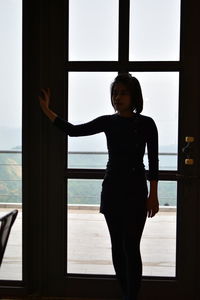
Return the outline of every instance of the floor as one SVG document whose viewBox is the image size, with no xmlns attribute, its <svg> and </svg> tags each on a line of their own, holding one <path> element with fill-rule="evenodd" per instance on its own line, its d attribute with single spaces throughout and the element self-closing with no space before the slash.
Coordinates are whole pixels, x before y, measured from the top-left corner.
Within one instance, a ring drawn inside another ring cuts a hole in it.
<svg viewBox="0 0 200 300">
<path fill-rule="evenodd" d="M 74 207 L 69 208 L 68 241 L 68 273 L 93 274 L 114 274 L 111 258 L 111 251 L 109 235 L 103 215 L 98 213 L 97 209 Z M 176 213 L 174 209 L 161 209 L 159 213 L 152 219 L 147 219 L 141 244 L 141 249 L 143 264 L 143 275 L 154 276 L 175 276 L 176 239 Z M 21 229 L 22 213 L 20 209 L 17 219 L 12 229 L 2 265 L 0 271 L 0 279 L 17 280 L 22 280 L 22 266 Z M 11 210 L 7 208 L 0 208 L 0 216 Z"/>
</svg>

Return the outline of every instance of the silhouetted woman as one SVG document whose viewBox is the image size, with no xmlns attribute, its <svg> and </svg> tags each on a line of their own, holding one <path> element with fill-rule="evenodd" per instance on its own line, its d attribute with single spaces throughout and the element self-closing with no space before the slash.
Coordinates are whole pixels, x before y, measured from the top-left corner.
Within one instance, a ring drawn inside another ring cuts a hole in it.
<svg viewBox="0 0 200 300">
<path fill-rule="evenodd" d="M 158 169 L 158 135 L 156 125 L 152 118 L 140 114 L 143 108 L 143 102 L 142 93 L 139 81 L 134 77 L 129 74 L 119 74 L 115 79 L 111 86 L 111 103 L 115 110 L 115 114 L 101 116 L 87 123 L 79 125 L 73 125 L 60 117 L 49 108 L 50 94 L 50 89 L 42 90 L 43 96 L 39 97 L 41 108 L 48 118 L 58 127 L 70 136 L 86 136 L 104 132 L 106 136 L 109 157 L 102 186 L 100 212 L 104 214 L 108 227 L 111 239 L 113 264 L 115 269 L 116 275 L 120 283 L 125 300 L 136 300 L 140 288 L 142 276 L 142 264 L 140 252 L 140 242 L 145 222 L 147 216 L 152 217 L 158 212 L 159 208 L 157 193 Z M 150 189 L 148 193 L 147 183 L 143 161 L 146 146 L 147 146 L 149 169 L 147 178 L 150 182 Z"/>
</svg>

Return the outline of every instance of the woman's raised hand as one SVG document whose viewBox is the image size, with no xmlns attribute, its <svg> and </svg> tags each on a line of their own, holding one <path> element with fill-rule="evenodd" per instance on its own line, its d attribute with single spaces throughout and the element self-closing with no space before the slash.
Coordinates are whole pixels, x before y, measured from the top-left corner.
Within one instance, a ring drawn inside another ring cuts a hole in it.
<svg viewBox="0 0 200 300">
<path fill-rule="evenodd" d="M 39 98 L 40 106 L 45 115 L 52 121 L 54 121 L 57 116 L 57 114 L 52 111 L 49 107 L 50 100 L 51 96 L 50 88 L 44 89 L 43 87 L 41 90 L 41 94 L 43 95 L 39 96 Z"/>
<path fill-rule="evenodd" d="M 51 95 L 50 90 L 50 88 L 45 89 L 43 88 L 42 87 L 41 92 L 42 96 L 39 96 L 40 105 L 43 111 L 45 111 L 49 109 L 49 104 Z"/>
</svg>

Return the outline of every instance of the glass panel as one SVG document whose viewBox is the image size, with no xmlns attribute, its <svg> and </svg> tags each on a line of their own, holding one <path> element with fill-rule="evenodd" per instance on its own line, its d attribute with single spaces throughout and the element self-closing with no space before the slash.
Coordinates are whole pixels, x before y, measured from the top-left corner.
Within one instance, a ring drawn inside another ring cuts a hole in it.
<svg viewBox="0 0 200 300">
<path fill-rule="evenodd" d="M 69 60 L 75 61 L 84 60 L 88 61 L 95 60 L 99 61 L 100 60 L 111 60 L 113 61 L 118 59 L 118 1 L 114 0 L 70 0 L 69 3 Z"/>
<path fill-rule="evenodd" d="M 74 152 L 76 151 L 70 151 L 68 154 L 68 162 L 69 168 L 80 168 L 99 169 L 105 169 L 106 163 L 107 165 L 108 156 L 107 152 L 86 152 L 80 151 Z"/>
<path fill-rule="evenodd" d="M 114 270 L 112 264 L 110 239 L 106 223 L 102 214 L 99 213 L 100 194 L 102 181 L 98 180 L 70 179 L 68 183 L 68 273 L 95 274 L 114 274 Z M 159 183 L 159 189 L 160 211 L 156 217 L 147 220 L 144 231 L 141 244 L 141 249 L 143 264 L 143 275 L 160 276 L 175 276 L 176 254 L 176 208 L 177 186 L 176 182 L 165 181 Z"/>
<path fill-rule="evenodd" d="M 70 72 L 69 75 L 69 121 L 74 124 L 79 124 L 87 122 L 99 116 L 107 114 L 111 114 L 114 112 L 110 98 L 110 84 L 116 76 L 116 73 L 106 72 Z M 107 159 L 107 153 L 106 141 L 104 133 L 100 133 L 100 134 L 87 137 L 69 137 L 69 167 L 76 165 L 76 167 L 82 167 L 94 165 L 105 168 Z M 91 161 L 91 154 L 95 152 L 96 154 L 95 158 Z M 82 158 L 84 155 L 84 161 Z"/>
<path fill-rule="evenodd" d="M 159 166 L 160 170 L 177 170 L 177 153 L 178 125 L 179 73 L 177 72 L 135 72 L 133 75 L 139 79 L 142 88 L 144 101 L 144 109 L 142 114 L 153 117 L 157 125 L 159 133 Z M 69 73 L 69 120 L 76 124 L 88 121 L 100 115 L 107 114 L 113 114 L 114 111 L 110 103 L 110 91 L 109 86 L 116 74 L 112 73 L 82 73 Z M 105 168 L 107 160 L 107 151 L 106 142 L 104 134 L 99 134 L 94 136 L 89 137 L 69 138 L 69 157 L 68 166 L 71 168 Z M 147 169 L 148 169 L 147 157 L 145 154 L 144 162 Z"/>
<path fill-rule="evenodd" d="M 22 1 L 4 0 L 0 0 L 0 39 L 1 43 L 0 54 L 0 83 L 1 97 L 0 102 L 1 106 L 0 115 L 0 211 L 0 217 L 14 209 L 18 209 L 19 211 L 17 218 L 12 228 L 0 270 L 0 279 L 13 280 L 22 280 L 22 215 L 21 204 L 22 200 L 21 196 L 22 192 L 21 145 L 22 93 L 22 6 Z"/>
<path fill-rule="evenodd" d="M 131 74 L 136 77 L 140 82 L 143 94 L 144 104 L 144 108 L 142 114 L 152 117 L 155 121 L 158 128 L 159 138 L 159 170 L 177 170 L 177 155 L 178 127 L 178 114 L 179 92 L 179 72 L 135 72 Z M 145 157 L 145 164 L 147 167 L 147 157 Z"/>
<path fill-rule="evenodd" d="M 177 203 L 176 201 L 177 197 L 177 182 L 165 181 L 163 182 L 159 182 L 158 196 L 160 204 L 160 209 L 158 214 L 153 218 L 148 218 L 144 229 L 142 238 L 141 243 L 141 252 L 143 264 L 143 275 L 148 276 L 155 276 L 176 277 L 176 225 L 177 215 L 176 211 Z"/>
<path fill-rule="evenodd" d="M 140 0 L 130 0 L 130 55 L 129 59 L 133 61 L 175 61 L 179 60 L 180 34 L 180 11 L 181 1 L 179 0 Z"/>
</svg>

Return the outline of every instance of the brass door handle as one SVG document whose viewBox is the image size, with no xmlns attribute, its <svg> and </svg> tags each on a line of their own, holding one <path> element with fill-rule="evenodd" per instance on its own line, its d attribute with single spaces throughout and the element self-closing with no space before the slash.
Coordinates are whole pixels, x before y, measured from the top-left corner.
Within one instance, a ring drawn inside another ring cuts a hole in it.
<svg viewBox="0 0 200 300">
<path fill-rule="evenodd" d="M 190 136 L 186 136 L 185 139 L 186 144 L 182 149 L 182 151 L 185 155 L 186 156 L 185 161 L 185 165 L 194 165 L 194 159 L 190 156 L 192 156 L 193 149 L 194 137 Z"/>
</svg>

